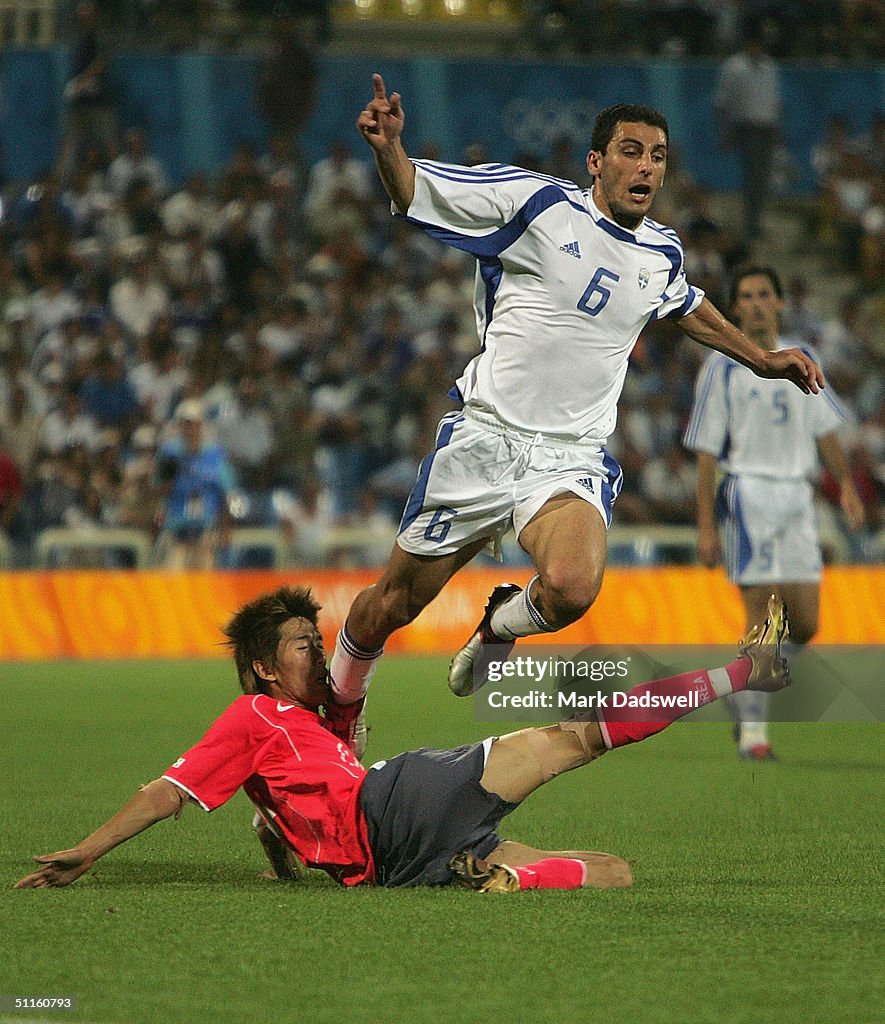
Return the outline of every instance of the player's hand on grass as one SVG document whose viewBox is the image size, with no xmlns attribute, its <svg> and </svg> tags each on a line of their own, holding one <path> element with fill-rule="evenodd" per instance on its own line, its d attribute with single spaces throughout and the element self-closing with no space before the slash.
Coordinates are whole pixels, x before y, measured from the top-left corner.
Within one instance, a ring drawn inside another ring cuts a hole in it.
<svg viewBox="0 0 885 1024">
<path fill-rule="evenodd" d="M 764 352 L 762 364 L 756 371 L 758 375 L 767 378 L 781 378 L 791 381 L 805 393 L 818 393 L 825 385 L 822 370 L 811 358 L 799 349 L 792 348 L 784 350 Z"/>
<path fill-rule="evenodd" d="M 63 887 L 71 883 L 91 868 L 94 861 L 75 848 L 35 857 L 35 861 L 42 865 L 40 869 L 24 877 L 16 883 L 15 888 Z"/>
<path fill-rule="evenodd" d="M 375 73 L 373 79 L 374 97 L 360 114 L 356 123 L 358 129 L 368 143 L 376 150 L 384 149 L 400 137 L 404 126 L 404 112 L 402 107 L 400 94 L 395 92 L 388 98 L 382 75 Z"/>
</svg>

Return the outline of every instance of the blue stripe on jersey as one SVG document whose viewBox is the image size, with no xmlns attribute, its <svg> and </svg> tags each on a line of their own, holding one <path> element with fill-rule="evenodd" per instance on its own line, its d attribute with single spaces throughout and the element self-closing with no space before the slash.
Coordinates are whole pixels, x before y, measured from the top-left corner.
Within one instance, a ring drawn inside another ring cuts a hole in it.
<svg viewBox="0 0 885 1024">
<path fill-rule="evenodd" d="M 533 179 L 557 185 L 568 191 L 583 192 L 582 188 L 572 181 L 510 165 L 496 163 L 469 167 L 432 161 L 414 160 L 414 164 L 430 175 L 449 180 L 481 184 L 485 182 L 491 183 L 514 180 Z"/>
<path fill-rule="evenodd" d="M 612 507 L 620 492 L 623 482 L 623 472 L 619 464 L 607 450 L 603 447 L 603 467 L 607 473 L 603 481 L 601 489 L 601 498 L 606 517 L 607 526 L 611 527 L 612 517 Z"/>
<path fill-rule="evenodd" d="M 731 408 L 732 404 L 732 397 L 730 391 L 731 380 L 734 373 L 737 368 L 738 364 L 728 357 L 722 357 L 724 360 L 724 396 L 726 408 L 726 422 L 730 424 L 732 416 Z M 727 431 L 718 457 L 720 462 L 726 458 L 729 452 L 731 443 L 731 436 Z"/>
<path fill-rule="evenodd" d="M 633 244 L 643 248 L 658 252 L 666 256 L 672 265 L 668 279 L 668 286 L 673 282 L 681 269 L 683 261 L 683 255 L 681 246 L 675 245 L 657 245 L 639 240 L 633 233 L 614 224 L 605 219 L 595 220 L 596 225 L 611 236 L 621 241 Z"/>
<path fill-rule="evenodd" d="M 472 236 L 407 217 L 408 221 L 418 226 L 435 238 L 454 247 L 470 253 L 478 258 L 496 257 L 520 238 L 535 218 L 551 207 L 568 200 L 562 189 L 553 185 L 547 185 L 534 193 L 507 224 L 487 234 L 479 236 Z"/>
<path fill-rule="evenodd" d="M 732 568 L 732 575 L 736 578 L 744 572 L 753 558 L 753 551 L 752 542 L 746 527 L 740 496 L 737 478 L 731 478 L 727 490 L 727 497 L 731 512 L 730 537 L 732 549 L 729 553 L 729 561 Z"/>
<path fill-rule="evenodd" d="M 687 297 L 680 306 L 675 309 L 670 311 L 664 315 L 664 319 L 669 318 L 679 319 L 687 313 L 697 299 L 697 291 L 689 284 Z M 657 320 L 657 310 L 652 318 Z"/>
<path fill-rule="evenodd" d="M 713 357 L 706 364 L 690 418 L 683 437 L 683 444 L 694 451 L 698 433 L 712 386 L 717 372 L 722 364 L 722 357 Z"/>
<path fill-rule="evenodd" d="M 678 244 L 681 244 L 678 234 L 675 230 L 659 223 L 646 219 L 645 223 L 648 227 L 670 239 Z"/>
<path fill-rule="evenodd" d="M 848 418 L 848 412 L 839 400 L 828 390 L 824 389 L 819 392 L 819 396 L 822 396 L 827 402 L 841 421 L 845 422 Z M 819 362 L 817 355 L 807 347 L 801 345 L 801 351 L 818 364 Z"/>
<path fill-rule="evenodd" d="M 503 265 L 498 258 L 490 260 L 483 260 L 479 262 L 480 275 L 485 285 L 484 322 L 483 336 L 481 340 L 481 350 L 485 351 L 485 337 L 494 315 L 494 307 L 496 294 L 503 276 Z"/>
<path fill-rule="evenodd" d="M 449 444 L 455 427 L 464 417 L 459 413 L 449 413 L 441 420 L 437 434 L 434 451 L 425 456 L 420 465 L 416 480 L 405 507 L 398 531 L 400 534 L 410 526 L 422 511 L 428 482 L 433 460 L 437 452 Z"/>
</svg>

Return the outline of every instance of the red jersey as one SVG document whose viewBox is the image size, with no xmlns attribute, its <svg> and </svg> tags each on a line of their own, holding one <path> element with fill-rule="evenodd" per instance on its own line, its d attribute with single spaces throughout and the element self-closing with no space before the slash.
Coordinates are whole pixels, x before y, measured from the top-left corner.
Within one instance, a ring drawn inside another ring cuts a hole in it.
<svg viewBox="0 0 885 1024">
<path fill-rule="evenodd" d="M 208 812 L 226 802 L 241 786 L 305 863 L 325 870 L 345 886 L 374 880 L 374 866 L 359 795 L 366 772 L 347 746 L 333 735 L 318 714 L 264 694 L 240 696 L 215 722 L 202 739 L 173 764 L 163 777 L 186 792 Z"/>
</svg>

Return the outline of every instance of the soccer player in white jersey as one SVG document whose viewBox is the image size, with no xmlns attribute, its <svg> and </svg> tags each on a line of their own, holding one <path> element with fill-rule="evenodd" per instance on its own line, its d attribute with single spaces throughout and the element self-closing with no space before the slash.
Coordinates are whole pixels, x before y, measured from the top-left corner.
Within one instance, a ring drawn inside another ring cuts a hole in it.
<svg viewBox="0 0 885 1024">
<path fill-rule="evenodd" d="M 818 454 L 840 483 L 843 514 L 852 530 L 863 524 L 863 506 L 854 487 L 837 430 L 847 416 L 832 390 L 808 397 L 776 380 L 762 380 L 727 356 L 714 354 L 707 360 L 698 377 L 694 407 L 683 442 L 698 455 L 698 552 L 703 563 L 712 568 L 724 558 L 729 579 L 739 586 L 748 622 L 752 622 L 774 592 L 787 603 L 790 616 L 790 640 L 793 645 L 806 645 L 817 632 L 821 562 L 810 478 L 816 471 Z M 732 284 L 731 314 L 747 336 L 766 351 L 781 351 L 789 344 L 778 334 L 784 294 L 777 272 L 769 266 L 749 265 L 738 270 Z M 763 761 L 773 757 L 767 731 L 767 696 L 751 694 L 731 697 L 740 756 Z"/>
<path fill-rule="evenodd" d="M 344 704 L 359 700 L 389 634 L 412 620 L 462 566 L 511 527 L 538 570 L 524 591 L 510 584 L 495 589 L 480 627 L 451 665 L 449 685 L 460 696 L 472 692 L 483 641 L 512 645 L 516 637 L 557 630 L 583 616 L 600 591 L 606 556 L 606 531 L 621 481 L 620 468 L 603 447 L 615 425 L 616 407 L 632 349 L 642 328 L 653 318 L 672 315 L 692 338 L 735 358 L 763 376 L 786 378 L 803 390 L 816 392 L 824 381 L 812 359 L 797 349 L 768 353 L 752 343 L 684 279 L 682 247 L 675 232 L 647 218 L 667 167 L 668 128 L 663 116 L 650 108 L 620 105 L 599 114 L 586 165 L 595 182 L 589 191 L 560 179 L 501 164 L 466 167 L 410 159 L 401 142 L 405 114 L 399 93 L 388 95 L 382 77 L 375 74 L 373 98 L 358 117 L 357 128 L 371 148 L 394 213 L 477 258 L 475 308 L 481 347 L 453 389 L 461 408 L 441 420 L 435 450 L 423 460 L 388 566 L 380 580 L 357 596 L 338 639 L 331 669 L 337 698 Z"/>
</svg>

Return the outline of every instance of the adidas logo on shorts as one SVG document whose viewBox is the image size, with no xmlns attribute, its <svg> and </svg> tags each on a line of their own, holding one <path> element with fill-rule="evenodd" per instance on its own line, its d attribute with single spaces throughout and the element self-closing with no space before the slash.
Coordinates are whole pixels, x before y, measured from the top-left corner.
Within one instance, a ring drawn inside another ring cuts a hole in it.
<svg viewBox="0 0 885 1024">
<path fill-rule="evenodd" d="M 581 259 L 581 253 L 579 244 L 577 240 L 575 240 L 559 247 L 559 251 L 563 252 L 577 259 Z"/>
<path fill-rule="evenodd" d="M 576 479 L 576 483 L 582 486 L 587 489 L 592 493 L 595 493 L 595 487 L 593 478 L 588 477 Z"/>
</svg>

